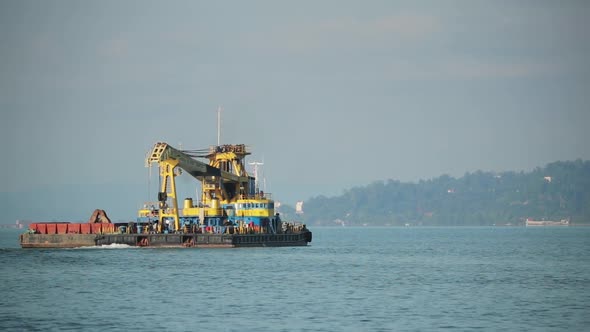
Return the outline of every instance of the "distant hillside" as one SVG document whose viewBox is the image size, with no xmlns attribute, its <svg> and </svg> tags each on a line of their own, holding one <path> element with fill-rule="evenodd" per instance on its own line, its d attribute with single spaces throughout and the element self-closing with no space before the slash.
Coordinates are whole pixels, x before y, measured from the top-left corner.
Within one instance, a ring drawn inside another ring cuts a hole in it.
<svg viewBox="0 0 590 332">
<path fill-rule="evenodd" d="M 526 218 L 557 220 L 568 218 L 573 224 L 590 223 L 590 161 L 575 160 L 555 162 L 529 172 L 509 172 L 495 173 L 478 171 L 456 178 L 446 175 L 416 183 L 404 183 L 392 180 L 378 182 L 362 187 L 355 187 L 336 197 L 315 197 L 304 203 L 304 223 L 320 225 L 336 225 L 342 223 L 349 225 L 403 225 L 407 223 L 414 225 L 487 225 L 523 224 Z"/>
</svg>

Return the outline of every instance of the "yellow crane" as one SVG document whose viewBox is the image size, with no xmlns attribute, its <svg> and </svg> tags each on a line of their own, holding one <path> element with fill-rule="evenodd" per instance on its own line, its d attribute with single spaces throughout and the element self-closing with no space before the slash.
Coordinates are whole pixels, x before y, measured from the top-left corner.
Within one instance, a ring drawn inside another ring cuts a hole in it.
<svg viewBox="0 0 590 332">
<path fill-rule="evenodd" d="M 159 166 L 161 181 L 158 197 L 159 203 L 158 216 L 160 231 L 164 221 L 170 218 L 174 220 L 174 225 L 176 230 L 180 229 L 178 201 L 176 191 L 175 177 L 180 175 L 180 168 L 202 183 L 202 192 L 201 203 L 199 207 L 185 206 L 185 212 L 197 213 L 202 221 L 205 215 L 217 215 L 222 216 L 223 212 L 219 204 L 226 204 L 250 197 L 255 192 L 254 185 L 254 178 L 248 175 L 245 169 L 244 162 L 245 157 L 250 154 L 244 144 L 215 146 L 210 148 L 206 154 L 196 155 L 192 153 L 178 150 L 163 142 L 157 142 L 146 159 L 146 166 L 150 166 L 155 163 Z M 209 159 L 208 164 L 194 158 L 201 157 Z M 167 203 L 169 198 L 173 206 Z M 140 210 L 140 214 L 147 211 Z"/>
</svg>

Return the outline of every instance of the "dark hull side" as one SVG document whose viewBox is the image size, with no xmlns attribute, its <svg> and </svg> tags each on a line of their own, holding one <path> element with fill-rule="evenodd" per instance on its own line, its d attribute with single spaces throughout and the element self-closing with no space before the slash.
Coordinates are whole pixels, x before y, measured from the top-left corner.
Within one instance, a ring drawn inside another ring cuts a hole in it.
<svg viewBox="0 0 590 332">
<path fill-rule="evenodd" d="M 130 246 L 147 247 L 192 247 L 215 248 L 250 247 L 306 246 L 312 240 L 312 233 L 308 231 L 299 233 L 281 234 L 21 234 L 20 239 L 21 248 L 70 248 L 96 246 L 116 244 L 125 244 Z"/>
</svg>

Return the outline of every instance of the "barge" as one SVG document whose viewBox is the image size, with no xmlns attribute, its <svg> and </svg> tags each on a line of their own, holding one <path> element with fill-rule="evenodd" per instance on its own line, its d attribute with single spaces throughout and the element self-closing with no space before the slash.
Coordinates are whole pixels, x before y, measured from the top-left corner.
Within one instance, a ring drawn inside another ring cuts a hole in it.
<svg viewBox="0 0 590 332">
<path fill-rule="evenodd" d="M 135 247 L 199 248 L 222 248 L 245 247 L 268 247 L 291 246 L 306 246 L 311 240 L 312 232 L 306 231 L 292 233 L 278 234 L 213 234 L 191 233 L 167 234 L 123 234 L 119 233 L 103 234 L 47 234 L 29 233 L 21 234 L 20 241 L 22 248 L 73 248 L 99 246 L 106 246 L 114 244 L 122 244 Z"/>
<path fill-rule="evenodd" d="M 547 220 L 535 220 L 528 218 L 525 221 L 525 226 L 528 227 L 558 227 L 569 226 L 570 224 L 568 219 L 563 219 L 559 221 Z"/>
<path fill-rule="evenodd" d="M 137 247 L 179 247 L 183 248 L 200 247 L 222 248 L 245 247 L 305 246 L 312 241 L 312 233 L 301 223 L 283 221 L 275 209 L 274 201 L 269 193 L 259 190 L 256 167 L 261 163 L 254 163 L 254 176 L 247 174 L 245 166 L 245 157 L 250 154 L 244 144 L 212 146 L 208 149 L 194 150 L 178 150 L 163 142 L 157 142 L 146 159 L 147 168 L 155 164 L 159 166 L 160 189 L 155 202 L 144 203 L 135 221 L 124 223 L 112 223 L 104 210 L 95 210 L 87 223 L 49 222 L 32 223 L 24 234 L 20 235 L 21 248 L 68 248 L 122 244 Z M 178 203 L 175 180 L 183 171 L 197 179 L 201 187 L 201 196 L 195 204 L 192 198 L 185 198 L 181 208 Z M 206 158 L 209 162 L 203 162 L 198 158 Z"/>
</svg>

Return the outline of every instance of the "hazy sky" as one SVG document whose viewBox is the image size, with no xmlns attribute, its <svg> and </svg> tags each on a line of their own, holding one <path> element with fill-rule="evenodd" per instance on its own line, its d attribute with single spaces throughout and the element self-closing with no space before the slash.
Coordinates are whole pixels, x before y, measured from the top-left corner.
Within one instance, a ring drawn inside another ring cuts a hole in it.
<svg viewBox="0 0 590 332">
<path fill-rule="evenodd" d="M 222 143 L 245 143 L 255 152 L 248 161 L 264 160 L 267 191 L 288 204 L 318 195 L 336 195 L 351 187 L 387 179 L 414 181 L 449 174 L 456 177 L 475 170 L 528 170 L 556 160 L 590 159 L 590 1 L 101 1 L 0 1 L 0 97 L 2 150 L 0 207 L 4 211 L 1 223 L 22 219 L 87 218 L 95 207 L 105 209 L 115 219 L 131 219 L 149 192 L 155 200 L 155 185 L 144 166 L 145 154 L 157 140 L 186 148 L 204 148 L 216 143 L 216 109 L 222 105 Z M 181 196 L 194 194 L 195 183 L 186 175 L 179 177 Z"/>
</svg>

